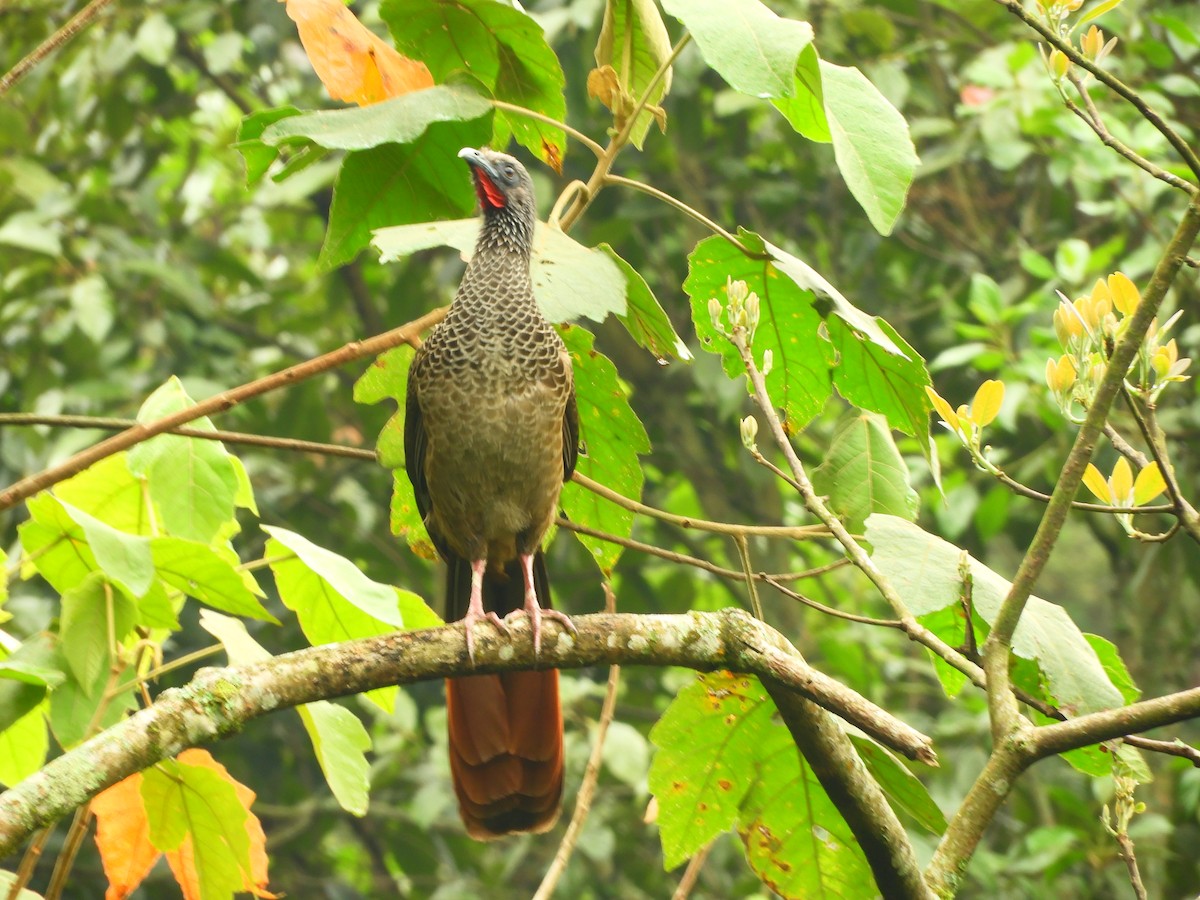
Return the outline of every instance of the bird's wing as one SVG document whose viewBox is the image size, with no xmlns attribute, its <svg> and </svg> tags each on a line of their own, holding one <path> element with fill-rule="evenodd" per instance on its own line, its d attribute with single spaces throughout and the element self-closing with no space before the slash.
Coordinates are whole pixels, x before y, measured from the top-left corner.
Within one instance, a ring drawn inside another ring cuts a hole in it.
<svg viewBox="0 0 1200 900">
<path fill-rule="evenodd" d="M 563 435 L 563 447 L 562 451 L 564 470 L 564 482 L 570 480 L 575 469 L 579 450 L 579 424 L 575 393 L 572 385 L 567 400 L 562 423 Z"/>
</svg>

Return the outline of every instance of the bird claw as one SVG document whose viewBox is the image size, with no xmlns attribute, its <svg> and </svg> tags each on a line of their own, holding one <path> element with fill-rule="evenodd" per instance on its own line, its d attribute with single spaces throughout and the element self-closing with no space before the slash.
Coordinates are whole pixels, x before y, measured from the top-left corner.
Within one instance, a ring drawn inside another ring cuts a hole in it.
<svg viewBox="0 0 1200 900">
<path fill-rule="evenodd" d="M 577 633 L 576 627 L 566 614 L 554 609 L 543 609 L 536 601 L 526 604 L 525 608 L 518 610 L 514 610 L 505 617 L 505 621 L 523 615 L 527 615 L 530 621 L 536 658 L 540 654 L 541 622 L 543 618 L 552 619 L 559 623 L 561 627 L 573 634 Z"/>
<path fill-rule="evenodd" d="M 489 611 L 483 614 L 476 614 L 469 612 L 463 619 L 465 631 L 467 650 L 470 662 L 474 665 L 475 660 L 474 653 L 474 626 L 478 621 L 485 620 L 493 624 L 500 633 L 507 636 L 509 632 L 506 622 L 499 617 L 494 611 Z"/>
</svg>

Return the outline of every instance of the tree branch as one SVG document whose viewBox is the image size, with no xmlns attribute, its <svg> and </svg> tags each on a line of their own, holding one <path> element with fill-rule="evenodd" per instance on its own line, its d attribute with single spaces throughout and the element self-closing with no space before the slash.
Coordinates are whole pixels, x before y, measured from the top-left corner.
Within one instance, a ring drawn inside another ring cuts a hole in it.
<svg viewBox="0 0 1200 900">
<path fill-rule="evenodd" d="M 667 615 L 594 614 L 574 618 L 576 636 L 554 629 L 543 642 L 540 656 L 535 658 L 525 619 L 510 623 L 507 637 L 488 627 L 477 628 L 474 669 L 467 662 L 465 631 L 458 624 L 300 650 L 255 665 L 202 669 L 186 687 L 164 691 L 152 705 L 50 762 L 40 771 L 0 796 L 0 857 L 8 856 L 35 830 L 58 819 L 119 780 L 190 747 L 236 734 L 246 723 L 275 710 L 390 685 L 456 676 L 549 667 L 568 669 L 597 665 L 684 666 L 704 671 L 727 669 L 769 678 L 777 696 L 787 697 L 789 689 L 845 718 L 881 742 L 908 757 L 936 762 L 930 739 L 842 685 L 808 666 L 780 634 L 739 609 L 716 612 Z"/>
</svg>

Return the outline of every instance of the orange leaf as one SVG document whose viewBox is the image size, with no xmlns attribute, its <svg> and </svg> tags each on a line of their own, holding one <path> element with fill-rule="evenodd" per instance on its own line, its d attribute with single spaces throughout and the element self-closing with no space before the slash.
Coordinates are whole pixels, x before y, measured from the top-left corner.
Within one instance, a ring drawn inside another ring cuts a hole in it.
<svg viewBox="0 0 1200 900">
<path fill-rule="evenodd" d="M 250 809 L 257 796 L 252 789 L 232 778 L 225 767 L 215 760 L 207 750 L 195 748 L 182 751 L 177 758 L 180 763 L 209 768 L 231 783 L 241 803 L 247 812 L 246 827 L 250 840 L 251 883 L 245 884 L 245 889 L 263 900 L 274 900 L 279 896 L 266 890 L 268 882 L 268 858 L 265 847 L 266 839 L 260 822 Z M 167 853 L 168 861 L 180 884 L 184 884 L 176 868 L 177 862 L 194 876 L 194 862 L 190 835 L 175 854 L 179 860 L 172 859 L 173 854 Z M 185 887 L 185 895 L 190 900 Z"/>
<path fill-rule="evenodd" d="M 99 849 L 104 870 L 109 882 L 104 900 L 124 900 L 131 895 L 150 871 L 160 854 L 148 840 L 149 827 L 141 792 L 142 775 L 138 772 L 98 794 L 91 802 L 91 809 L 97 820 L 96 842 Z"/>
<path fill-rule="evenodd" d="M 340 0 L 280 0 L 286 3 L 287 14 L 296 23 L 301 42 L 315 71 L 333 99 L 367 105 L 410 92 L 434 86 L 433 78 L 424 63 L 406 58 L 364 26 Z"/>
</svg>

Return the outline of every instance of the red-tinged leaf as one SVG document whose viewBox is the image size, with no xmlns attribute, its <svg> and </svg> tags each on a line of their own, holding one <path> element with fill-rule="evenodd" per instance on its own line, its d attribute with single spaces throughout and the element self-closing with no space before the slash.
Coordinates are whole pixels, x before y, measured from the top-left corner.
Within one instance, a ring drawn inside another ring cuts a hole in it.
<svg viewBox="0 0 1200 900">
<path fill-rule="evenodd" d="M 434 82 L 428 68 L 421 62 L 406 58 L 364 26 L 340 0 L 285 0 L 288 16 L 296 23 L 301 42 L 315 71 L 333 99 L 366 105 L 432 86 Z"/>
<path fill-rule="evenodd" d="M 141 793 L 142 774 L 137 773 L 114 785 L 93 798 L 91 808 L 97 820 L 96 841 L 104 870 L 109 882 L 104 900 L 125 900 L 139 886 L 161 854 L 149 841 L 149 826 Z"/>
</svg>

